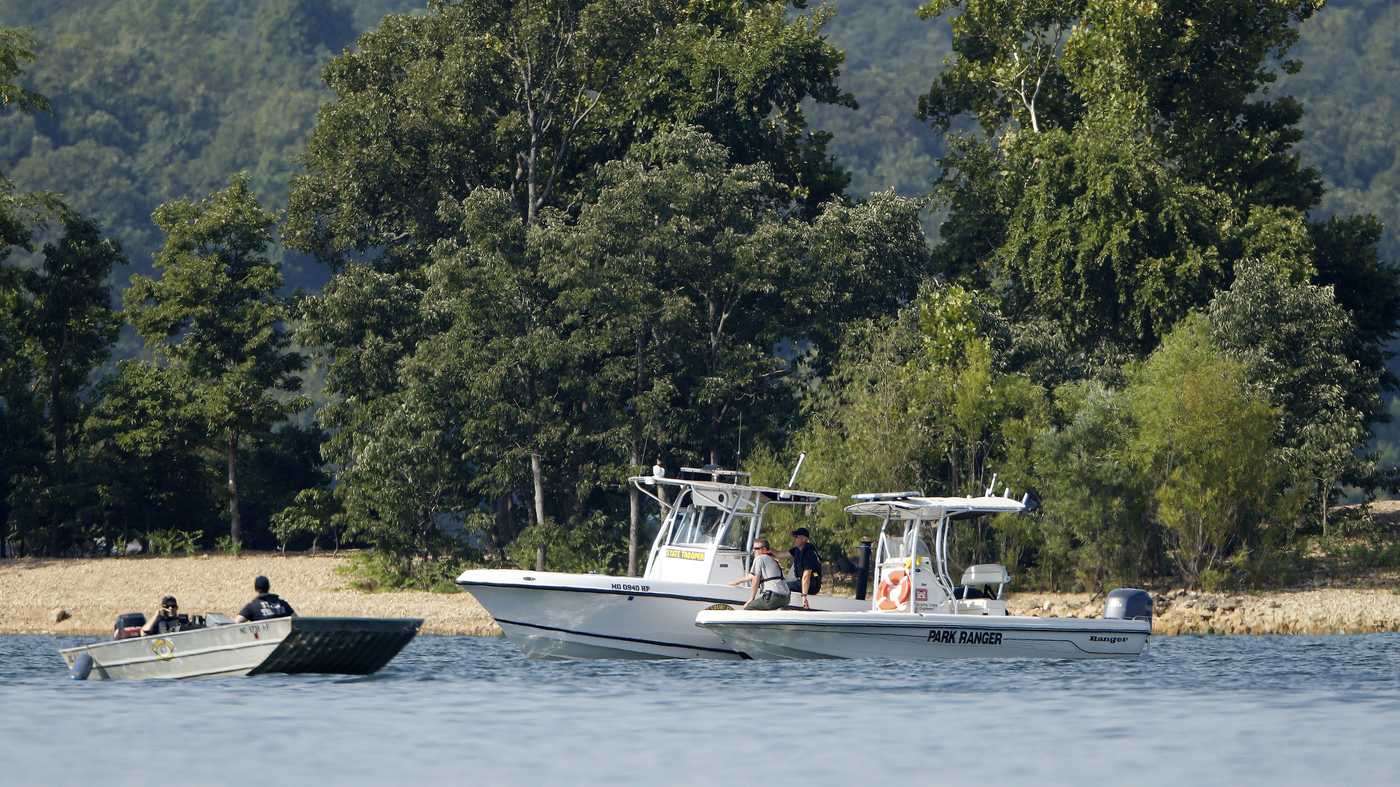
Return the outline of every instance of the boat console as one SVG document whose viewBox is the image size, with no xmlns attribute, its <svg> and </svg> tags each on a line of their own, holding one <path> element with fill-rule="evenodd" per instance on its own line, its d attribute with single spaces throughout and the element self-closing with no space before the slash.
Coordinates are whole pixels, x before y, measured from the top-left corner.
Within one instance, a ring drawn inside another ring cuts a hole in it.
<svg viewBox="0 0 1400 787">
<path fill-rule="evenodd" d="M 708 466 L 701 468 L 682 467 L 676 479 L 657 474 L 628 479 L 636 488 L 662 505 L 663 523 L 654 543 L 643 575 L 644 579 L 720 585 L 739 579 L 748 573 L 753 541 L 759 536 L 765 511 L 772 505 L 812 505 L 833 496 L 796 490 L 755 486 L 748 483 L 749 473 Z"/>
<path fill-rule="evenodd" d="M 1010 578 L 1007 568 L 998 564 L 981 564 L 968 567 L 962 574 L 960 585 L 953 585 L 948 570 L 948 536 L 951 522 L 995 513 L 1020 513 L 1026 509 L 1027 500 L 1012 500 L 1008 493 L 997 498 L 990 489 L 983 497 L 951 498 L 922 496 L 915 493 L 879 493 L 854 495 L 856 502 L 845 509 L 851 514 L 881 517 L 882 521 L 876 556 L 877 588 L 871 611 L 890 613 L 922 613 L 988 615 L 1007 615 L 1002 593 Z M 926 527 L 933 540 L 933 549 L 924 539 Z"/>
</svg>

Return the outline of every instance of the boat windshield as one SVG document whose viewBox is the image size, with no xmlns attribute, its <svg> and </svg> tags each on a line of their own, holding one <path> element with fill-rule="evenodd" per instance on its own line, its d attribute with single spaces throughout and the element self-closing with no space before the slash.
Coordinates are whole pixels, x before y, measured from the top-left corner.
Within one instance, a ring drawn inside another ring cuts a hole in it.
<svg viewBox="0 0 1400 787">
<path fill-rule="evenodd" d="M 931 550 L 923 537 L 916 537 L 911 530 L 902 537 L 885 534 L 881 535 L 884 559 L 896 559 L 910 557 L 908 546 L 910 542 L 914 542 L 913 555 L 924 557 L 931 557 Z"/>
<path fill-rule="evenodd" d="M 721 549 L 740 551 L 745 551 L 751 517 L 737 515 L 732 518 L 728 528 L 725 532 L 720 545 Z"/>
<path fill-rule="evenodd" d="M 724 520 L 724 511 L 710 506 L 690 506 L 678 512 L 671 544 L 704 545 L 712 543 L 716 540 L 720 526 Z"/>
</svg>

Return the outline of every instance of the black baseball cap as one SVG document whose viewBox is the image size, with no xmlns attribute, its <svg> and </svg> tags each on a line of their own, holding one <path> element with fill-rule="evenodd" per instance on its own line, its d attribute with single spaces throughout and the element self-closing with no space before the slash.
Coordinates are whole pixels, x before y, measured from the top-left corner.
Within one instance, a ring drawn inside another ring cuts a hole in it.
<svg viewBox="0 0 1400 787">
<path fill-rule="evenodd" d="M 805 528 L 799 528 L 791 532 L 791 536 L 801 536 L 810 538 L 810 534 L 808 530 L 804 527 Z"/>
<path fill-rule="evenodd" d="M 270 588 L 269 580 L 264 576 L 257 576 L 254 581 L 254 586 L 255 590 L 264 593 L 268 592 Z"/>
<path fill-rule="evenodd" d="M 178 607 L 178 603 L 175 597 L 171 596 L 167 596 L 162 599 L 161 604 L 162 607 Z"/>
</svg>

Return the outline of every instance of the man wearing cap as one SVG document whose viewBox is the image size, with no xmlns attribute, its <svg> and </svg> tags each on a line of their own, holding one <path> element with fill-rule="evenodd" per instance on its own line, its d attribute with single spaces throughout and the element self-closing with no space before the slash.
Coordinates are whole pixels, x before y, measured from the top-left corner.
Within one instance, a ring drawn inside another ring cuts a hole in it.
<svg viewBox="0 0 1400 787">
<path fill-rule="evenodd" d="M 178 603 L 174 596 L 165 596 L 161 602 L 161 608 L 154 617 L 149 620 L 141 629 L 142 635 L 157 635 L 177 632 L 181 629 L 178 617 Z"/>
<path fill-rule="evenodd" d="M 821 559 L 814 547 L 809 542 L 809 531 L 805 528 L 798 528 L 792 532 L 794 547 L 788 551 L 793 558 L 792 567 L 795 579 L 787 581 L 792 593 L 801 592 L 803 607 L 810 610 L 807 596 L 819 594 L 821 584 Z"/>
<path fill-rule="evenodd" d="M 275 594 L 269 592 L 270 588 L 269 580 L 264 576 L 257 576 L 254 581 L 254 590 L 259 594 L 232 618 L 235 622 L 240 623 L 275 618 L 295 616 L 295 612 L 290 605 Z"/>
</svg>

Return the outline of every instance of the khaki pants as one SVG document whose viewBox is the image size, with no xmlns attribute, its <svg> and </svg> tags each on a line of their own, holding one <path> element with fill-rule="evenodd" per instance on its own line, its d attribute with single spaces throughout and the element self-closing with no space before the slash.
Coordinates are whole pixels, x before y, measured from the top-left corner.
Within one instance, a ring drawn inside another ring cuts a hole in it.
<svg viewBox="0 0 1400 787">
<path fill-rule="evenodd" d="M 788 605 L 790 599 L 790 595 L 780 595 L 770 590 L 761 590 L 752 601 L 745 605 L 745 610 L 770 610 L 779 609 Z"/>
</svg>

